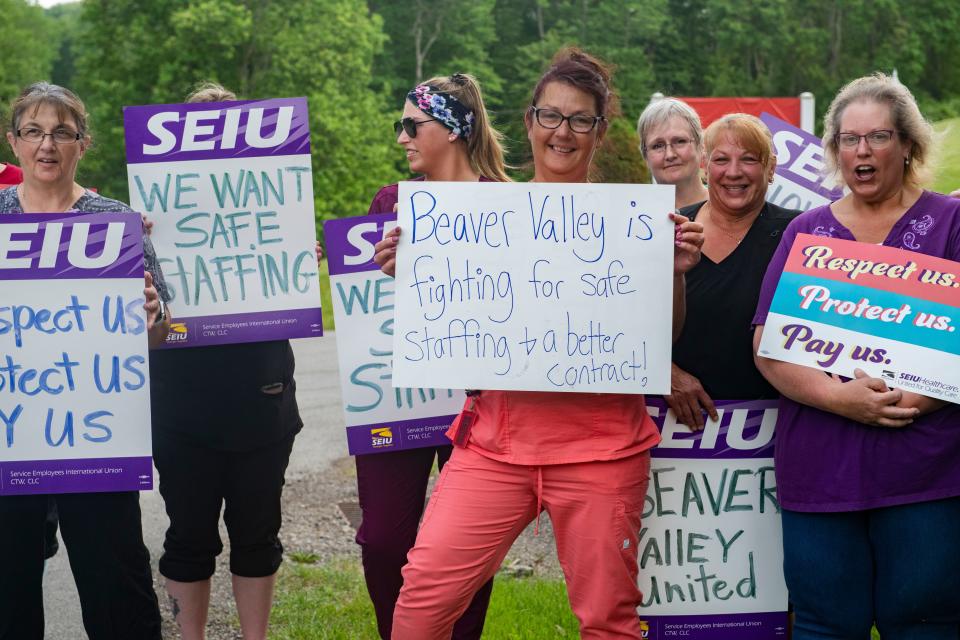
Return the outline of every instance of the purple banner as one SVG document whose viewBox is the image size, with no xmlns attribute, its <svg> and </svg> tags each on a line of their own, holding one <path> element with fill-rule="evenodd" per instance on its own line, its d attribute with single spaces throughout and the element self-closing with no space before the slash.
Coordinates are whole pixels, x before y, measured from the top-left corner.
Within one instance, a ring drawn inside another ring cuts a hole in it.
<svg viewBox="0 0 960 640">
<path fill-rule="evenodd" d="M 379 266 L 373 261 L 374 245 L 382 239 L 385 233 L 394 227 L 396 222 L 396 213 L 387 213 L 329 220 L 324 222 L 324 231 L 328 254 L 328 266 L 330 276 L 344 274 L 379 270 Z"/>
<path fill-rule="evenodd" d="M 772 458 L 774 454 L 774 432 L 778 400 L 747 401 L 725 400 L 713 400 L 720 415 L 719 423 L 707 421 L 702 431 L 692 431 L 685 425 L 677 423 L 675 415 L 668 411 L 667 403 L 660 396 L 647 396 L 648 411 L 660 430 L 663 440 L 651 453 L 653 457 L 673 458 L 722 459 Z"/>
<path fill-rule="evenodd" d="M 647 640 L 662 640 L 674 638 L 683 638 L 699 640 L 771 640 L 787 637 L 788 613 L 784 612 L 775 612 L 689 616 L 641 616 L 642 639 Z"/>
<path fill-rule="evenodd" d="M 149 490 L 153 488 L 153 473 L 151 458 L 147 457 L 104 458 L 4 462 L 0 462 L 0 496 L 15 495 L 77 493 L 115 491 L 134 491 Z"/>
<path fill-rule="evenodd" d="M 143 277 L 142 223 L 138 213 L 109 213 L 27 214 L 0 217 L 0 280 L 34 280 Z"/>
<path fill-rule="evenodd" d="M 179 348 L 196 346 L 268 341 L 295 338 L 318 337 L 323 335 L 321 308 L 313 308 L 224 315 L 188 317 L 183 319 L 173 318 L 170 331 L 163 348 Z"/>
<path fill-rule="evenodd" d="M 448 415 L 367 425 L 347 426 L 348 446 L 350 455 L 377 453 L 430 446 L 440 446 L 452 444 L 445 434 L 456 415 Z"/>
<path fill-rule="evenodd" d="M 128 164 L 295 155 L 307 155 L 311 152 L 306 97 L 250 101 L 136 106 L 124 107 L 124 123 Z"/>
<path fill-rule="evenodd" d="M 761 115 L 761 119 L 772 132 L 777 159 L 776 174 L 832 201 L 839 199 L 843 194 L 842 188 L 838 186 L 831 187 L 826 184 L 827 180 L 824 171 L 825 165 L 821 139 L 764 111 Z"/>
</svg>

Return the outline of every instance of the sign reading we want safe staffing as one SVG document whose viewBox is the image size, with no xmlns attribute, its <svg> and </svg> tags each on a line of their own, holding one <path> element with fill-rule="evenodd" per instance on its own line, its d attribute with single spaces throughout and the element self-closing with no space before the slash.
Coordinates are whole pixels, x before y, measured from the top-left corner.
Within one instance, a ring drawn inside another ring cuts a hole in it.
<svg viewBox="0 0 960 640">
<path fill-rule="evenodd" d="M 173 348 L 318 336 L 322 334 L 307 104 L 305 97 L 251 101 L 124 107 L 130 205 L 153 221 L 152 239 L 173 298 L 170 303 L 174 321 L 165 346 Z"/>
<path fill-rule="evenodd" d="M 0 215 L 0 496 L 11 495 L 143 490 L 152 488 L 149 375 L 142 244 L 142 224 L 138 215 L 131 213 Z"/>
</svg>

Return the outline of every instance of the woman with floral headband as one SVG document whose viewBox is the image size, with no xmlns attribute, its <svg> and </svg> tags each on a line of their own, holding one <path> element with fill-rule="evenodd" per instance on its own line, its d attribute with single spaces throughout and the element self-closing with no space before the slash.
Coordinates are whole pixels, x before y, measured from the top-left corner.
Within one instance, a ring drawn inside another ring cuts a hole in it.
<svg viewBox="0 0 960 640">
<path fill-rule="evenodd" d="M 414 543 L 423 509 L 429 475 L 436 457 L 441 469 L 450 457 L 452 446 L 438 446 L 356 456 L 359 499 L 362 512 L 362 522 L 355 541 L 361 546 L 366 584 L 376 612 L 379 633 L 385 640 L 391 638 L 394 609 L 402 583 L 401 570 Z M 401 118 L 395 125 L 397 141 L 405 150 L 411 172 L 422 175 L 419 179 L 433 181 L 507 181 L 500 134 L 490 126 L 477 81 L 469 75 L 455 74 L 449 77 L 436 77 L 421 83 L 408 93 Z M 492 586 L 492 579 L 481 587 L 453 629 L 453 638 L 465 640 L 480 638 Z M 398 185 L 392 184 L 382 188 L 371 203 L 369 214 L 394 212 L 398 199 Z M 385 271 L 392 272 L 395 251 L 377 254 Z M 388 242 L 396 237 L 396 230 L 388 236 Z"/>
</svg>

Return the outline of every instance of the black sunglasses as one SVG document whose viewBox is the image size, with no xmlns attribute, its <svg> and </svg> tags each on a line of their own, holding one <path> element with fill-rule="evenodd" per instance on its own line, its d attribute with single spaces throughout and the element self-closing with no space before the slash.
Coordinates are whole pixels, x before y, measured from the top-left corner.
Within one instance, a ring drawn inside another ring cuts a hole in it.
<svg viewBox="0 0 960 640">
<path fill-rule="evenodd" d="M 394 123 L 395 135 L 399 136 L 402 129 L 411 138 L 416 138 L 417 134 L 417 127 L 420 125 L 428 122 L 435 121 L 434 117 L 422 120 L 415 120 L 411 117 L 405 117 Z"/>
</svg>

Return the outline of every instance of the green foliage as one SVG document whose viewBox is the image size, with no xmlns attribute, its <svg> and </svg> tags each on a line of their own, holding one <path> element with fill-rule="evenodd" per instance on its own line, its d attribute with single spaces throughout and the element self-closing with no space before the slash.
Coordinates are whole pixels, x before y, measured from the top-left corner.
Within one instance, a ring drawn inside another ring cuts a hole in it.
<svg viewBox="0 0 960 640">
<path fill-rule="evenodd" d="M 385 42 L 381 19 L 370 15 L 365 4 L 354 0 L 316 0 L 307 4 L 292 0 L 154 0 L 146 4 L 129 0 L 85 0 L 82 18 L 84 30 L 76 45 L 81 49 L 76 87 L 89 104 L 98 130 L 99 150 L 81 164 L 82 179 L 103 189 L 109 195 L 125 199 L 126 186 L 121 109 L 128 105 L 181 102 L 197 81 L 215 80 L 248 99 L 306 95 L 310 106 L 316 219 L 362 214 L 378 187 L 399 177 L 395 162 L 398 155 L 389 132 L 391 116 L 380 93 L 370 90 L 374 58 Z"/>
<path fill-rule="evenodd" d="M 639 140 L 632 122 L 628 121 L 624 118 L 615 118 L 611 122 L 605 139 L 595 159 L 598 176 L 598 180 L 611 183 L 642 184 L 650 181 L 650 174 L 639 150 Z"/>
<path fill-rule="evenodd" d="M 58 36 L 51 21 L 44 14 L 41 8 L 25 0 L 0 0 L 0 38 L 2 57 L 0 64 L 0 115 L 3 124 L 0 128 L 5 134 L 10 125 L 8 106 L 27 84 L 49 77 L 52 62 L 57 52 Z M 0 155 L 0 162 L 12 161 L 13 157 L 4 139 L 2 146 L 4 151 Z"/>
<path fill-rule="evenodd" d="M 944 193 L 948 193 L 960 189 L 960 117 L 936 123 L 935 129 L 940 138 L 939 142 L 940 156 L 938 165 L 939 169 L 935 175 L 932 190 Z"/>
<path fill-rule="evenodd" d="M 808 0 L 756 0 L 747 4 L 733 0 L 478 0 L 468 3 L 451 0 L 313 0 L 87 0 L 43 11 L 26 0 L 0 0 L 5 19 L 0 34 L 8 55 L 0 72 L 0 98 L 5 104 L 27 82 L 51 76 L 59 83 L 75 89 L 89 104 L 97 145 L 80 165 L 80 180 L 122 200 L 126 195 L 121 109 L 126 105 L 180 101 L 199 80 L 216 80 L 246 98 L 307 95 L 310 106 L 317 220 L 363 213 L 377 187 L 405 176 L 407 166 L 390 130 L 407 90 L 419 79 L 463 70 L 479 77 L 494 124 L 504 132 L 516 178 L 529 177 L 529 150 L 522 118 L 537 80 L 561 45 L 577 45 L 615 65 L 614 85 L 621 98 L 624 123 L 612 125 L 608 141 L 597 157 L 598 167 L 611 180 L 646 180 L 646 171 L 631 139 L 633 124 L 653 92 L 687 96 L 815 94 L 820 116 L 842 84 L 872 71 L 894 71 L 913 90 L 929 120 L 960 117 L 960 40 L 951 26 L 960 23 L 960 4 L 953 0 Z"/>
</svg>

